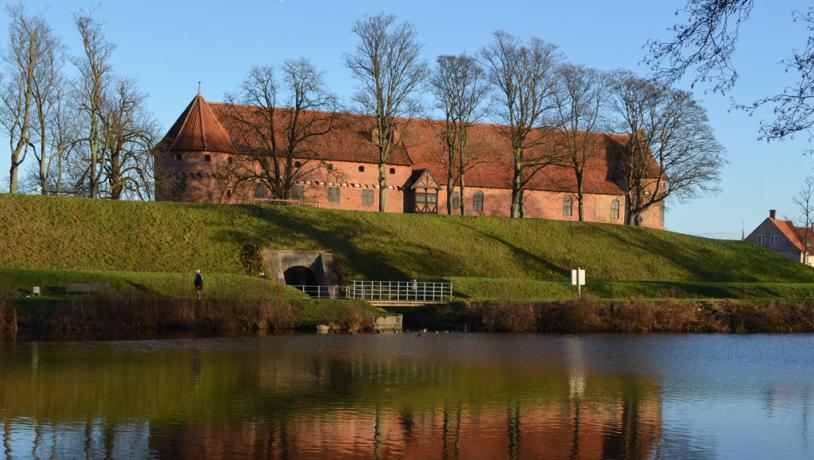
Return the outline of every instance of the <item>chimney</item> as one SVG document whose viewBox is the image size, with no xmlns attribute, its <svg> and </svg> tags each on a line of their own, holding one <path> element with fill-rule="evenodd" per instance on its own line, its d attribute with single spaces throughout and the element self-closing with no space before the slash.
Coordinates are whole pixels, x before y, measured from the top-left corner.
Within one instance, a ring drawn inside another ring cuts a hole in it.
<svg viewBox="0 0 814 460">
<path fill-rule="evenodd" d="M 769 212 L 769 216 L 772 220 L 776 219 L 776 210 L 772 209 L 770 209 Z"/>
</svg>

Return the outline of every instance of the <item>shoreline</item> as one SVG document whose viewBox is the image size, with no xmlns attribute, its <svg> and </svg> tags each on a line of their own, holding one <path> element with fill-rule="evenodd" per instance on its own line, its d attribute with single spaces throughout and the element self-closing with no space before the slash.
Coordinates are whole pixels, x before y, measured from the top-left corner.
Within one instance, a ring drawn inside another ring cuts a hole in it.
<svg viewBox="0 0 814 460">
<path fill-rule="evenodd" d="M 402 314 L 405 332 L 521 332 L 555 334 L 602 333 L 666 334 L 753 333 L 814 333 L 814 306 L 810 302 L 776 299 L 742 300 L 660 300 L 634 299 L 603 301 L 591 298 L 578 301 L 499 302 L 494 301 L 454 302 L 445 305 L 382 310 L 375 309 L 363 302 L 344 300 L 274 299 L 269 301 L 204 299 L 200 302 L 164 298 L 90 297 L 65 300 L 40 302 L 0 301 L 0 340 L 34 337 L 77 340 L 134 339 L 160 339 L 178 336 L 191 338 L 299 333 L 317 333 L 317 325 L 329 325 L 330 333 L 375 333 L 374 323 L 377 317 Z"/>
</svg>

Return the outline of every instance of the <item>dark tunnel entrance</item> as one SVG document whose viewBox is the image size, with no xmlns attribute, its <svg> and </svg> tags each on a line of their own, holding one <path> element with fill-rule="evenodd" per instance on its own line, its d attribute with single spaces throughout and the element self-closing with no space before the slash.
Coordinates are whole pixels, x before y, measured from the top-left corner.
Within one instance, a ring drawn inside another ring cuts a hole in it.
<svg viewBox="0 0 814 460">
<path fill-rule="evenodd" d="M 287 285 L 302 286 L 314 286 L 319 284 L 316 276 L 312 270 L 303 266 L 294 266 L 287 269 L 284 273 L 285 281 Z"/>
</svg>

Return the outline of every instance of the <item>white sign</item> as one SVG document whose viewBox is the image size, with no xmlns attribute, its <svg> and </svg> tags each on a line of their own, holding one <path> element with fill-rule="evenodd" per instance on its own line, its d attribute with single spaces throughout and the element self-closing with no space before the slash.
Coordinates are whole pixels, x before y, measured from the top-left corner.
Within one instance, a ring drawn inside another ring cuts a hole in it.
<svg viewBox="0 0 814 460">
<path fill-rule="evenodd" d="M 585 285 L 585 270 L 580 268 L 571 270 L 571 283 L 573 286 L 577 286 L 578 290 L 578 298 L 582 299 L 581 298 L 581 287 Z"/>
<path fill-rule="evenodd" d="M 571 284 L 574 286 L 581 286 L 585 285 L 585 270 L 578 268 L 571 271 Z"/>
</svg>

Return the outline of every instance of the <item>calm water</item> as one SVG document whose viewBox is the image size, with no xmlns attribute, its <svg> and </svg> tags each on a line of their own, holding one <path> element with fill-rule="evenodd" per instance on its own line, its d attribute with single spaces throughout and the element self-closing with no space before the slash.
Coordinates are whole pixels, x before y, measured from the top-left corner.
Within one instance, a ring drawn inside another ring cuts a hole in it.
<svg viewBox="0 0 814 460">
<path fill-rule="evenodd" d="M 102 342 L 40 342 L 0 343 L 0 458 L 61 457 L 173 458 L 252 457 L 277 458 L 756 458 L 814 458 L 814 436 L 808 425 L 814 399 L 814 335 L 694 336 L 643 336 L 609 335 L 569 336 L 466 334 L 402 335 L 374 336 L 279 336 L 256 338 Z"/>
</svg>

